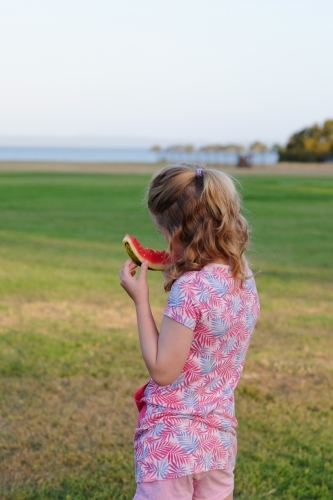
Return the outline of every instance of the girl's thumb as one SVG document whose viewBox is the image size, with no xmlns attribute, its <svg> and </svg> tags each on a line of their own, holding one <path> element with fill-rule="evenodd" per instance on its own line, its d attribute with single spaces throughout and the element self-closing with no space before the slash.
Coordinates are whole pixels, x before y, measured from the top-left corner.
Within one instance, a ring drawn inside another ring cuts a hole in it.
<svg viewBox="0 0 333 500">
<path fill-rule="evenodd" d="M 149 264 L 149 262 L 147 261 L 145 261 L 141 264 L 141 268 L 140 275 L 143 274 L 144 276 L 146 275 Z"/>
</svg>

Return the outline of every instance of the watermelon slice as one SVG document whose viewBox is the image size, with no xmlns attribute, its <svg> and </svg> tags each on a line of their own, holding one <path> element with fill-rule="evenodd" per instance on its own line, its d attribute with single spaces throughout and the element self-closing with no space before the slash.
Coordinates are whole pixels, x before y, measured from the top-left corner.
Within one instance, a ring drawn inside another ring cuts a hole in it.
<svg viewBox="0 0 333 500">
<path fill-rule="evenodd" d="M 141 266 L 142 262 L 146 260 L 149 264 L 148 269 L 160 271 L 164 271 L 170 262 L 170 255 L 165 251 L 155 251 L 149 248 L 143 248 L 136 238 L 127 234 L 126 234 L 123 240 L 124 245 L 127 252 L 130 258 L 137 264 Z"/>
</svg>

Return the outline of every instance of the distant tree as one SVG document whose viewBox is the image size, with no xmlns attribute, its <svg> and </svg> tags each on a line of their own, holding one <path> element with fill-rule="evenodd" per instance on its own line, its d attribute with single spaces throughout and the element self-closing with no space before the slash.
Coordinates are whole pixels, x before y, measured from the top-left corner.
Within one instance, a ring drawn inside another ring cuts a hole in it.
<svg viewBox="0 0 333 500">
<path fill-rule="evenodd" d="M 195 149 L 194 145 L 190 144 L 188 144 L 184 146 L 184 149 L 185 151 L 190 153 L 195 151 Z"/>
<path fill-rule="evenodd" d="M 186 152 L 188 155 L 188 159 L 192 159 L 192 157 L 191 152 L 192 154 L 195 150 L 195 149 L 194 145 L 190 144 L 186 144 L 188 145 L 184 145 L 184 152 L 186 157 Z"/>
<path fill-rule="evenodd" d="M 328 161 L 333 159 L 333 119 L 327 121 L 320 127 L 317 123 L 311 127 L 308 127 L 292 135 L 289 140 L 286 146 L 278 151 L 279 155 L 279 161 L 314 162 L 321 162 Z"/>
<path fill-rule="evenodd" d="M 224 151 L 224 146 L 219 144 L 210 144 L 212 145 L 207 145 L 200 148 L 201 151 L 205 152 L 209 152 Z"/>
<path fill-rule="evenodd" d="M 204 153 L 208 153 L 210 155 L 210 159 L 211 159 L 216 163 L 221 163 L 223 160 L 223 156 L 220 155 L 220 153 L 225 151 L 224 146 L 220 144 L 210 144 L 204 146 L 200 148 L 200 151 Z"/>
<path fill-rule="evenodd" d="M 166 149 L 167 154 L 168 153 L 172 153 L 174 158 L 176 157 L 177 159 L 177 156 L 179 160 L 184 160 L 186 157 L 186 153 L 191 153 L 195 151 L 195 147 L 193 145 L 189 144 L 184 145 L 182 144 L 178 144 L 170 146 Z"/>
<path fill-rule="evenodd" d="M 201 151 L 210 152 L 222 151 L 231 152 L 242 152 L 246 149 L 243 146 L 234 144 L 223 145 L 219 144 L 210 144 L 212 145 L 207 145 L 200 148 Z"/>
<path fill-rule="evenodd" d="M 255 141 L 255 142 L 251 144 L 250 149 L 251 152 L 257 153 L 261 153 L 266 152 L 268 148 L 267 147 L 264 143 L 257 141 Z"/>
<path fill-rule="evenodd" d="M 158 152 L 160 152 L 162 149 L 162 147 L 158 145 L 154 145 L 153 147 L 152 145 L 151 151 Z"/>
<path fill-rule="evenodd" d="M 265 153 L 268 149 L 266 145 L 263 143 L 259 141 L 256 141 L 251 144 L 249 150 L 250 148 L 251 153 L 252 153 L 256 154 L 257 160 L 262 163 L 265 163 L 264 156 L 265 158 Z"/>
<path fill-rule="evenodd" d="M 176 144 L 176 145 L 169 146 L 169 147 L 165 149 L 168 151 L 175 152 L 179 152 L 184 151 L 184 146 L 180 144 Z"/>
<path fill-rule="evenodd" d="M 224 145 L 224 150 L 228 152 L 234 152 L 241 153 L 245 151 L 245 147 L 241 145 L 233 144 L 229 144 L 225 146 Z"/>
<path fill-rule="evenodd" d="M 180 160 L 182 159 L 182 155 L 181 154 L 183 151 L 183 146 L 178 144 L 179 145 L 173 145 L 166 148 L 165 150 L 167 154 L 167 158 L 171 152 L 171 158 L 173 160 Z"/>
</svg>

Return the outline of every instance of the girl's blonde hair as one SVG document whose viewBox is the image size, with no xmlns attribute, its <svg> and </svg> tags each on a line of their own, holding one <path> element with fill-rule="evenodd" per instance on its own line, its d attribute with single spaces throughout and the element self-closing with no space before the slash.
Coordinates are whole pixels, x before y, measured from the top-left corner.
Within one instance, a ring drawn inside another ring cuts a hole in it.
<svg viewBox="0 0 333 500">
<path fill-rule="evenodd" d="M 167 280 L 164 288 L 168 292 L 175 280 L 187 271 L 199 270 L 218 259 L 223 259 L 231 266 L 232 276 L 242 284 L 246 278 L 247 266 L 244 255 L 249 239 L 249 230 L 247 222 L 241 214 L 241 199 L 230 176 L 220 171 L 205 168 L 201 165 L 195 164 L 181 163 L 176 165 L 167 166 L 155 174 L 150 183 L 147 196 L 148 208 L 158 227 L 169 235 L 169 247 L 172 260 L 165 273 Z"/>
</svg>

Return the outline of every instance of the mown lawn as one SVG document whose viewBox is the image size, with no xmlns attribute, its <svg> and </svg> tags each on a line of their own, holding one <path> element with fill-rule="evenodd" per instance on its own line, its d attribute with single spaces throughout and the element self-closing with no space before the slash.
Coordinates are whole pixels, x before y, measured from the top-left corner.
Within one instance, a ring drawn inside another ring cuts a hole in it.
<svg viewBox="0 0 333 500">
<path fill-rule="evenodd" d="M 140 355 L 131 303 L 118 284 L 118 271 L 126 257 L 120 241 L 126 232 L 138 236 L 145 245 L 163 249 L 163 238 L 155 231 L 142 201 L 148 177 L 144 175 L 42 174 L 0 174 L 0 499 L 5 500 L 84 500 L 130 500 L 134 492 L 132 446 L 136 415 L 131 393 L 148 378 Z M 251 222 L 253 236 L 250 257 L 254 271 L 261 271 L 257 278 L 262 311 L 250 348 L 243 376 L 236 395 L 239 445 L 235 496 L 236 500 L 255 500 L 268 497 L 283 500 L 327 500 L 333 498 L 332 426 L 333 238 L 333 178 L 258 176 L 241 176 L 242 191 L 247 216 Z M 166 297 L 161 273 L 150 273 L 152 304 L 156 316 L 160 322 Z"/>
</svg>

